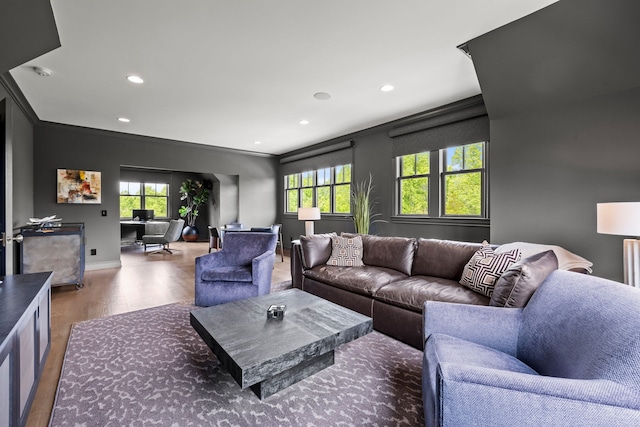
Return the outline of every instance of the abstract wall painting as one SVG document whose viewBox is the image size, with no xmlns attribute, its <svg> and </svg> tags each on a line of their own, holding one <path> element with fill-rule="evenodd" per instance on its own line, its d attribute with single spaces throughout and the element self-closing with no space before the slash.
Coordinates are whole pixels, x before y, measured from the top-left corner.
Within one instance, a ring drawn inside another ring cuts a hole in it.
<svg viewBox="0 0 640 427">
<path fill-rule="evenodd" d="M 101 204 L 101 172 L 81 170 L 57 169 L 57 203 L 86 204 Z"/>
</svg>

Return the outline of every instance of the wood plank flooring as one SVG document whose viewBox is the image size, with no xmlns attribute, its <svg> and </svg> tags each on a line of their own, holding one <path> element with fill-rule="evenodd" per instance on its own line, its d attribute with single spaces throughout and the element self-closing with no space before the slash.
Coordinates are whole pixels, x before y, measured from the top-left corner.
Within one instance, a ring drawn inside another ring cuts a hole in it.
<svg viewBox="0 0 640 427">
<path fill-rule="evenodd" d="M 172 254 L 144 254 L 142 246 L 133 246 L 123 247 L 121 253 L 122 268 L 89 271 L 85 272 L 85 287 L 79 290 L 72 286 L 52 287 L 51 307 L 52 337 L 51 348 L 26 425 L 32 427 L 47 426 L 54 401 L 64 355 L 72 324 L 77 322 L 178 302 L 194 300 L 194 258 L 208 252 L 208 242 L 185 242 L 179 241 L 170 245 L 177 250 Z M 280 262 L 281 257 L 277 254 L 272 280 L 272 284 L 291 279 L 290 259 L 286 250 L 284 262 Z M 100 337 L 96 337 L 97 344 Z"/>
</svg>

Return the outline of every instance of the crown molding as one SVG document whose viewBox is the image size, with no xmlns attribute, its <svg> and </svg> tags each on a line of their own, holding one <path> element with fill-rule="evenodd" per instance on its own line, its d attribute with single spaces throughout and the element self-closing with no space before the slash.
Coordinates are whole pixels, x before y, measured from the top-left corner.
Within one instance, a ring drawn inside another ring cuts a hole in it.
<svg viewBox="0 0 640 427">
<path fill-rule="evenodd" d="M 30 121 L 32 125 L 39 124 L 40 120 L 21 90 L 9 72 L 7 72 L 0 74 L 0 85 L 4 88 L 15 103 Z"/>
</svg>

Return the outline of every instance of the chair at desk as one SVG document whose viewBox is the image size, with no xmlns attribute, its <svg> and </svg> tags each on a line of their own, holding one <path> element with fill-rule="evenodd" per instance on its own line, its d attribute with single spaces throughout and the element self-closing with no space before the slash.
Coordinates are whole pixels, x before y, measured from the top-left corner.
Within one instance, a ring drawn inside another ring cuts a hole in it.
<svg viewBox="0 0 640 427">
<path fill-rule="evenodd" d="M 212 249 L 220 250 L 221 249 L 220 244 L 220 233 L 219 233 L 217 228 L 212 226 L 208 226 L 209 234 L 209 252 L 210 254 Z"/>
<path fill-rule="evenodd" d="M 147 245 L 162 245 L 162 249 L 150 253 L 160 253 L 164 251 L 172 254 L 172 250 L 169 248 L 169 244 L 176 241 L 180 238 L 185 221 L 183 219 L 171 220 L 165 234 L 160 234 L 142 235 L 142 241 L 144 245 L 144 251 L 146 252 Z"/>
</svg>

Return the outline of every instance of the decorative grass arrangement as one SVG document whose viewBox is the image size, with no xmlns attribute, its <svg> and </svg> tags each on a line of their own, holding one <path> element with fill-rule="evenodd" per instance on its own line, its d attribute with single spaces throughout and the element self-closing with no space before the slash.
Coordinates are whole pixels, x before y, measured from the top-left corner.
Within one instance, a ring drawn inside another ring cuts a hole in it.
<svg viewBox="0 0 640 427">
<path fill-rule="evenodd" d="M 371 194 L 374 187 L 372 175 L 370 173 L 369 178 L 357 183 L 352 187 L 351 198 L 353 217 L 356 233 L 363 234 L 369 234 L 370 224 L 377 222 L 385 222 L 382 220 L 372 220 L 381 214 L 374 213 L 374 204 L 375 204 L 371 198 Z"/>
</svg>

